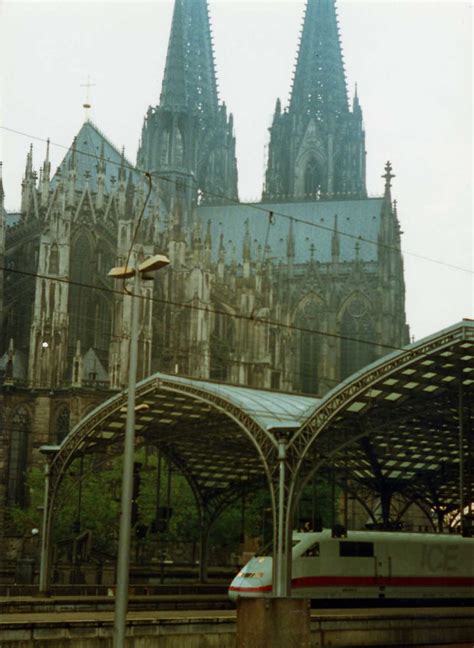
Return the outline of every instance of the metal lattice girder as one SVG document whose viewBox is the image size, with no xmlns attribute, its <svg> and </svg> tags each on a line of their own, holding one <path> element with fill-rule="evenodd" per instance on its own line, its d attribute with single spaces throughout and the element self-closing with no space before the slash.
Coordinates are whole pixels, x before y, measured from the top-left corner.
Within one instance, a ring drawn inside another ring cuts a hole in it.
<svg viewBox="0 0 474 648">
<path fill-rule="evenodd" d="M 338 472 L 350 473 L 351 479 L 376 491 L 382 483 L 393 491 L 417 498 L 428 507 L 441 506 L 450 509 L 458 502 L 459 417 L 458 394 L 461 384 L 465 396 L 465 417 L 468 423 L 463 441 L 465 466 L 470 467 L 470 431 L 472 427 L 472 386 L 474 382 L 473 322 L 464 322 L 392 354 L 349 378 L 322 400 L 306 397 L 157 374 L 137 385 L 137 404 L 146 404 L 148 409 L 137 417 L 136 434 L 138 442 L 161 447 L 193 485 L 193 490 L 209 503 L 227 500 L 226 492 L 247 487 L 252 483 L 275 482 L 278 466 L 276 454 L 278 430 L 301 425 L 289 442 L 287 464 L 288 474 L 287 493 L 291 488 L 293 501 L 316 468 L 328 463 Z M 66 468 L 78 454 L 106 449 L 120 451 L 125 421 L 126 393 L 120 393 L 91 413 L 65 439 L 51 466 L 51 488 L 53 494 Z M 470 496 L 468 479 L 466 497 Z"/>
<path fill-rule="evenodd" d="M 321 400 L 301 395 L 254 389 L 157 373 L 137 385 L 136 442 L 159 447 L 189 481 L 203 517 L 209 524 L 242 492 L 268 484 L 275 521 L 284 537 L 279 543 L 280 586 L 292 571 L 288 551 L 295 507 L 305 485 L 316 471 L 329 466 L 335 480 L 359 488 L 380 498 L 385 517 L 389 514 L 391 497 L 397 494 L 439 517 L 444 512 L 450 513 L 472 501 L 472 435 L 474 368 L 474 321 L 463 322 L 381 359 L 347 379 Z M 74 458 L 87 452 L 120 452 L 124 434 L 127 396 L 126 392 L 115 396 L 91 413 L 65 438 L 50 465 L 50 495 L 47 508 L 46 536 L 50 535 L 59 483 Z"/>
<path fill-rule="evenodd" d="M 464 433 L 461 440 L 465 476 L 472 475 L 472 435 L 474 368 L 474 321 L 465 321 L 409 346 L 403 351 L 393 353 L 350 377 L 325 397 L 305 423 L 294 435 L 290 443 L 291 460 L 294 477 L 292 497 L 294 502 L 314 471 L 329 462 L 335 471 L 350 473 L 351 479 L 376 491 L 383 485 L 395 493 L 402 493 L 433 509 L 441 503 L 447 511 L 459 505 L 460 417 L 464 419 Z M 469 477 L 464 484 L 464 502 L 472 500 L 472 485 Z M 460 392 L 463 394 L 463 408 L 459 407 Z"/>
<path fill-rule="evenodd" d="M 136 417 L 136 443 L 159 447 L 172 461 L 188 480 L 200 506 L 205 506 L 211 519 L 240 492 L 249 490 L 252 485 L 257 489 L 266 481 L 271 484 L 277 452 L 277 443 L 274 433 L 269 431 L 290 424 L 301 423 L 319 401 L 310 397 L 238 387 L 162 374 L 157 374 L 137 384 L 136 399 L 137 407 L 142 406 Z M 65 439 L 51 464 L 49 528 L 53 520 L 57 489 L 70 464 L 78 454 L 97 452 L 121 452 L 125 427 L 127 392 L 115 396 L 84 418 Z"/>
</svg>

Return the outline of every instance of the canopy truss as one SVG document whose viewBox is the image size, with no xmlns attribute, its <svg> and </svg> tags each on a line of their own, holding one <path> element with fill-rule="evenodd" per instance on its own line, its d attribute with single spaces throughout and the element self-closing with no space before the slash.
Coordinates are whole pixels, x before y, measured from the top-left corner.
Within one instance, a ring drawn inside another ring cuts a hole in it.
<svg viewBox="0 0 474 648">
<path fill-rule="evenodd" d="M 204 537 L 213 521 L 228 504 L 242 493 L 266 484 L 269 489 L 273 508 L 274 529 L 284 529 L 284 537 L 279 543 L 280 561 L 284 560 L 293 524 L 295 507 L 305 485 L 317 471 L 329 468 L 338 483 L 347 483 L 354 493 L 374 493 L 380 501 L 383 525 L 389 527 L 391 519 L 390 506 L 393 495 L 402 494 L 408 502 L 415 501 L 442 524 L 442 516 L 472 501 L 472 436 L 474 365 L 474 321 L 464 321 L 381 359 L 346 380 L 320 400 L 309 396 L 254 389 L 158 373 L 137 384 L 136 442 L 159 448 L 189 481 L 201 513 Z M 87 416 L 71 431 L 50 463 L 44 537 L 48 554 L 58 488 L 71 462 L 80 455 L 100 451 L 121 452 L 125 426 L 127 393 L 123 392 L 110 399 Z M 288 562 L 282 577 L 288 583 L 291 566 Z"/>
</svg>

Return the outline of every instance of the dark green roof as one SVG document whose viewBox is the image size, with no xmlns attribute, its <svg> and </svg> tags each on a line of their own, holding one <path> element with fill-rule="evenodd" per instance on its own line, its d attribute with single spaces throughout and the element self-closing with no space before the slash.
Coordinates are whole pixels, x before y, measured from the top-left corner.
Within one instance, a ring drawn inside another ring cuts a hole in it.
<svg viewBox="0 0 474 648">
<path fill-rule="evenodd" d="M 105 191 L 109 193 L 113 186 L 112 177 L 118 178 L 119 171 L 122 160 L 122 154 L 91 121 L 86 121 L 82 126 L 77 135 L 75 149 L 75 160 L 77 172 L 77 186 L 79 190 L 85 186 L 86 174 L 90 174 L 89 185 L 92 191 L 96 191 L 96 184 L 97 170 L 103 146 L 105 165 Z M 71 161 L 73 144 L 60 164 L 62 175 L 66 174 Z M 132 172 L 135 183 L 139 175 L 132 164 L 125 157 L 124 166 L 127 173 Z M 57 174 L 52 181 L 53 188 L 57 181 Z"/>
<path fill-rule="evenodd" d="M 262 253 L 258 246 L 263 246 L 268 237 L 269 252 L 265 258 L 271 258 L 276 262 L 287 262 L 287 242 L 291 220 L 278 214 L 283 214 L 293 218 L 293 233 L 295 244 L 295 263 L 307 263 L 311 258 L 311 248 L 314 244 L 314 260 L 324 263 L 331 262 L 332 239 L 337 215 L 337 226 L 339 234 L 340 261 L 353 261 L 356 257 L 356 244 L 359 244 L 359 257 L 361 261 L 369 262 L 377 260 L 377 245 L 366 241 L 377 241 L 379 232 L 383 197 L 355 200 L 275 203 L 248 205 L 199 206 L 197 211 L 204 233 L 210 220 L 212 238 L 213 258 L 217 259 L 220 237 L 223 232 L 227 261 L 231 256 L 235 245 L 237 261 L 241 260 L 247 219 L 249 226 L 252 259 L 257 259 Z M 269 211 L 273 212 L 273 224 L 268 227 Z"/>
</svg>

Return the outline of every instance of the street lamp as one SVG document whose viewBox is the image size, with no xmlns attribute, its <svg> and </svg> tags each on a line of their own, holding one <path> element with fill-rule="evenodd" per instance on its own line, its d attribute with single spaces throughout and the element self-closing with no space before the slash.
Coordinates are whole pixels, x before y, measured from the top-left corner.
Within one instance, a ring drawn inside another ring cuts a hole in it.
<svg viewBox="0 0 474 648">
<path fill-rule="evenodd" d="M 127 413 L 126 420 L 122 482 L 121 513 L 118 549 L 117 574 L 117 583 L 114 622 L 114 648 L 123 648 L 125 644 L 126 617 L 128 602 L 129 569 L 133 484 L 134 440 L 135 432 L 135 404 L 138 340 L 138 307 L 137 303 L 141 281 L 148 278 L 150 273 L 169 265 L 169 259 L 163 255 L 154 255 L 140 264 L 136 268 L 130 267 L 114 267 L 109 271 L 108 276 L 118 279 L 134 278 L 133 289 L 131 296 L 131 323 L 129 361 Z"/>
</svg>

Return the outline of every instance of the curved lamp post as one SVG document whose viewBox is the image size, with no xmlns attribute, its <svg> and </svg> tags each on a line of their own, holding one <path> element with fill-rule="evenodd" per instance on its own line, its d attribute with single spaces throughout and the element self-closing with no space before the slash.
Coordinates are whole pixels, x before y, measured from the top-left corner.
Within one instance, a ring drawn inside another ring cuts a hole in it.
<svg viewBox="0 0 474 648">
<path fill-rule="evenodd" d="M 134 278 L 133 291 L 131 295 L 131 324 L 129 358 L 128 391 L 126 426 L 125 432 L 122 482 L 121 513 L 118 549 L 117 574 L 117 583 L 114 622 L 114 648 L 123 648 L 125 644 L 125 633 L 128 598 L 130 549 L 133 482 L 134 442 L 135 430 L 135 402 L 138 344 L 138 297 L 142 280 L 148 278 L 149 273 L 156 271 L 170 264 L 169 259 L 163 255 L 154 255 L 136 267 L 115 267 L 109 271 L 108 276 L 118 279 Z"/>
</svg>

